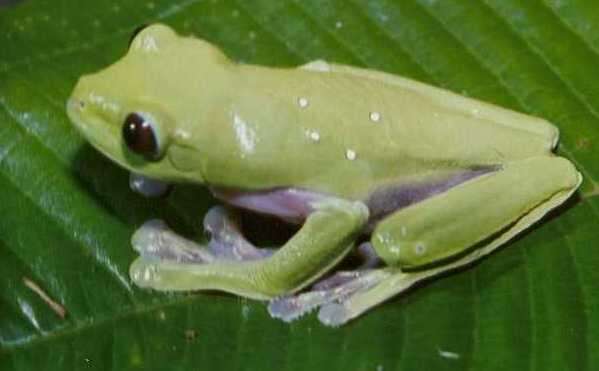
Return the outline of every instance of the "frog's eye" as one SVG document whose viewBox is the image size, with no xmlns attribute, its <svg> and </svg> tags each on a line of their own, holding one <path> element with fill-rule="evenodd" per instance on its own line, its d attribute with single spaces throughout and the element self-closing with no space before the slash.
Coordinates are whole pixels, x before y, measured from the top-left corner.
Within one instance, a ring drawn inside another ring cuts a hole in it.
<svg viewBox="0 0 599 371">
<path fill-rule="evenodd" d="M 148 160 L 153 161 L 159 160 L 161 151 L 160 150 L 160 146 L 157 138 L 159 138 L 155 124 L 153 124 L 151 119 L 144 117 L 144 115 L 137 113 L 130 113 L 125 118 L 122 130 L 122 136 L 128 148 L 133 152 L 143 156 Z"/>
</svg>

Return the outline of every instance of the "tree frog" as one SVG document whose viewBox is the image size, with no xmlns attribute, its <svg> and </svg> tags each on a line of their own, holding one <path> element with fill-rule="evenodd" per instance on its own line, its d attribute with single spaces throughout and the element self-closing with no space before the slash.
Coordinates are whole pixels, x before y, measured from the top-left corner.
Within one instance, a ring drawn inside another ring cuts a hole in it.
<svg viewBox="0 0 599 371">
<path fill-rule="evenodd" d="M 471 263 L 485 256 L 540 219 L 543 215 L 566 200 L 580 185 L 582 177 L 570 161 L 552 154 L 558 140 L 558 129 L 546 121 L 458 95 L 448 91 L 391 74 L 317 60 L 295 68 L 274 68 L 233 62 L 215 46 L 198 38 L 180 36 L 166 25 L 154 24 L 136 34 L 125 57 L 99 72 L 81 77 L 67 103 L 68 114 L 75 127 L 92 145 L 115 162 L 137 174 L 135 182 L 143 192 L 145 182 L 187 182 L 204 184 L 229 207 L 216 206 L 207 213 L 203 222 L 212 239 L 204 247 L 178 235 L 157 219 L 143 224 L 132 237 L 132 245 L 141 255 L 130 266 L 130 276 L 135 285 L 161 290 L 219 290 L 269 302 L 270 315 L 289 321 L 319 307 L 318 319 L 326 325 L 338 326 L 423 280 Z M 302 227 L 279 249 L 258 249 L 242 236 L 234 207 L 274 215 Z M 364 257 L 364 263 L 354 270 L 340 271 L 322 278 L 355 247 Z"/>
</svg>

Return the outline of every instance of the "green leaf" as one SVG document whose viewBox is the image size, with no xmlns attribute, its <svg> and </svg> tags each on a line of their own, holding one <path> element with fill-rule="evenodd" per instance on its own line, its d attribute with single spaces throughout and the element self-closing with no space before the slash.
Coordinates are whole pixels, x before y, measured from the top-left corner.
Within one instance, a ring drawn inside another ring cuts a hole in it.
<svg viewBox="0 0 599 371">
<path fill-rule="evenodd" d="M 90 2 L 29 0 L 0 8 L 0 362 L 1 370 L 64 369 L 291 370 L 588 370 L 599 364 L 599 253 L 595 246 L 599 243 L 599 79 L 595 78 L 599 59 L 599 3 L 593 0 L 344 0 L 328 1 L 212 0 L 96 1 Z M 78 77 L 114 62 L 126 51 L 129 36 L 138 25 L 161 21 L 184 33 L 197 35 L 219 46 L 235 60 L 268 65 L 295 65 L 318 59 L 374 68 L 413 78 L 553 121 L 562 131 L 561 154 L 574 161 L 586 179 L 579 194 L 557 212 L 495 254 L 471 268 L 430 282 L 377 308 L 346 326 L 334 329 L 321 326 L 313 314 L 289 325 L 269 318 L 264 304 L 221 294 L 172 295 L 145 291 L 132 287 L 126 271 L 135 254 L 129 246 L 129 236 L 144 220 L 160 216 L 181 233 L 197 236 L 203 212 L 214 202 L 202 188 L 179 187 L 165 200 L 146 200 L 128 191 L 128 174 L 91 149 L 72 128 L 65 114 L 65 101 Z M 35 286 L 66 309 L 62 319 L 37 292 Z"/>
</svg>

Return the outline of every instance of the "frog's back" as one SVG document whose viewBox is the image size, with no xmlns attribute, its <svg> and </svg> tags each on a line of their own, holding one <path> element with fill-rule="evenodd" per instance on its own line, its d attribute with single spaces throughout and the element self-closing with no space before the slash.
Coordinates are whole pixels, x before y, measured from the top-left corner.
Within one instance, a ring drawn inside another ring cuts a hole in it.
<svg viewBox="0 0 599 371">
<path fill-rule="evenodd" d="M 526 157 L 542 149 L 551 150 L 546 139 L 556 130 L 541 120 L 533 131 L 517 123 L 518 116 L 529 117 L 461 97 L 443 90 L 378 72 L 332 65 L 339 70 L 317 71 L 306 69 L 279 69 L 251 66 L 238 66 L 229 108 L 239 144 L 243 147 L 243 133 L 252 137 L 254 146 L 250 152 L 240 154 L 246 161 L 250 185 L 259 188 L 294 185 L 355 198 L 363 198 L 382 184 L 408 182 L 428 171 L 441 177 L 444 170 L 450 173 L 470 168 L 503 163 L 508 155 L 515 158 Z"/>
</svg>

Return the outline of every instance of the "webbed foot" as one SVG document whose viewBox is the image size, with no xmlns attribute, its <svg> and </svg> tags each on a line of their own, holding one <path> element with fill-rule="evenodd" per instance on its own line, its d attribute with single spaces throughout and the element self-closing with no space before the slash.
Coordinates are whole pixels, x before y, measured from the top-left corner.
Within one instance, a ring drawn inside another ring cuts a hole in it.
<svg viewBox="0 0 599 371">
<path fill-rule="evenodd" d="M 348 314 L 343 303 L 357 294 L 367 291 L 390 275 L 386 271 L 379 269 L 366 269 L 354 271 L 342 271 L 314 285 L 310 291 L 293 296 L 279 298 L 271 301 L 268 307 L 270 315 L 288 322 L 292 321 L 320 307 L 318 318 L 323 324 L 331 326 L 338 326 L 351 319 Z"/>
<path fill-rule="evenodd" d="M 224 260 L 241 261 L 261 259 L 272 255 L 274 250 L 257 248 L 245 239 L 240 232 L 236 215 L 221 206 L 215 206 L 209 210 L 204 219 L 204 228 L 212 236 L 207 246 L 208 250 L 201 245 L 178 235 L 173 231 L 161 220 L 151 220 L 143 224 L 134 234 L 131 241 L 134 249 L 139 252 L 140 256 L 146 260 L 201 264 L 214 262 L 218 260 Z"/>
<path fill-rule="evenodd" d="M 208 245 L 209 250 L 218 258 L 238 261 L 242 261 L 262 259 L 270 256 L 276 251 L 272 249 L 258 248 L 245 239 L 240 230 L 238 215 L 229 209 L 221 206 L 215 206 L 209 210 L 204 219 L 204 229 L 211 235 L 211 239 Z"/>
</svg>

